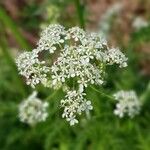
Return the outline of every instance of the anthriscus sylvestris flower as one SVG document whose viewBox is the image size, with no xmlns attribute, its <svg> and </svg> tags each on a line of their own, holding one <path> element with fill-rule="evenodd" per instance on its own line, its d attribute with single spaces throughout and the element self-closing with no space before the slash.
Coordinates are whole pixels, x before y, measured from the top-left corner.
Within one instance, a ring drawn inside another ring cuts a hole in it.
<svg viewBox="0 0 150 150">
<path fill-rule="evenodd" d="M 65 99 L 61 100 L 61 107 L 64 107 L 64 111 L 62 115 L 63 118 L 67 118 L 65 119 L 70 122 L 70 125 L 75 125 L 73 124 L 78 123 L 78 119 L 77 121 L 76 117 L 78 113 L 79 115 L 83 112 L 85 111 L 85 112 L 93 109 L 93 106 L 91 105 L 91 101 L 85 99 L 84 96 L 87 94 L 83 93 L 82 93 L 78 91 L 73 90 L 75 91 L 68 91 L 66 97 L 65 95 Z"/>
<path fill-rule="evenodd" d="M 86 100 L 85 88 L 89 85 L 102 85 L 105 79 L 106 69 L 108 65 L 116 65 L 121 68 L 128 66 L 127 65 L 127 59 L 123 53 L 117 48 L 109 48 L 106 40 L 98 34 L 94 33 L 90 33 L 83 30 L 78 27 L 73 27 L 67 30 L 63 26 L 59 25 L 49 25 L 41 34 L 40 39 L 37 44 L 37 48 L 30 52 L 25 52 L 20 55 L 16 61 L 20 74 L 26 78 L 26 82 L 33 87 L 41 82 L 45 86 L 50 87 L 56 89 L 61 88 L 66 89 L 67 93 L 65 97 L 61 102 L 61 106 L 65 109 L 64 110 L 62 117 L 69 121 L 71 126 L 78 122 L 77 116 L 83 112 L 88 110 L 92 110 L 92 106 L 91 101 Z M 45 60 L 42 60 L 42 55 L 47 54 Z M 53 59 L 46 59 L 47 57 Z"/>
<path fill-rule="evenodd" d="M 141 106 L 138 98 L 135 92 L 136 91 L 125 91 L 121 90 L 114 94 L 114 98 L 119 102 L 116 105 L 116 109 L 114 110 L 114 114 L 120 117 L 121 118 L 125 116 L 126 115 L 127 115 L 132 118 L 139 113 L 140 109 L 140 105 Z"/>
<path fill-rule="evenodd" d="M 35 49 L 31 52 L 23 52 L 23 53 L 19 55 L 18 59 L 16 61 L 18 68 L 20 74 L 25 77 L 27 82 L 26 82 L 29 86 L 29 84 L 33 87 L 41 82 L 42 83 L 46 82 L 47 80 L 47 73 L 48 73 L 50 68 L 45 65 L 45 61 L 40 61 L 38 58 L 38 52 L 37 54 L 36 49 Z"/>
<path fill-rule="evenodd" d="M 19 115 L 20 121 L 28 124 L 32 126 L 33 125 L 34 125 L 39 122 L 45 121 L 48 115 L 47 110 L 48 104 L 47 102 L 43 102 L 37 97 L 37 93 L 35 90 L 29 97 L 20 103 L 19 108 Z"/>
</svg>

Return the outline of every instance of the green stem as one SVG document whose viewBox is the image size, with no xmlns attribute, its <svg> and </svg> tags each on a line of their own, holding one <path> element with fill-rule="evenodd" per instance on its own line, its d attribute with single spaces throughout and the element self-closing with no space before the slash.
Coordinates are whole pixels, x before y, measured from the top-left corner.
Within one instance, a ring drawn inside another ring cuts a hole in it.
<svg viewBox="0 0 150 150">
<path fill-rule="evenodd" d="M 150 95 L 150 82 L 149 82 L 147 87 L 145 91 L 140 97 L 141 102 L 144 103 L 146 100 L 146 98 L 147 100 Z"/>
<path fill-rule="evenodd" d="M 102 92 L 99 90 L 98 90 L 92 86 L 90 86 L 93 90 L 101 94 L 101 95 L 106 97 L 112 100 L 113 100 L 115 99 L 111 96 L 107 95 L 107 94 Z"/>
<path fill-rule="evenodd" d="M 82 4 L 80 0 L 74 0 L 75 6 L 76 6 L 76 10 L 78 15 L 79 23 L 81 28 L 85 29 L 85 24 L 84 11 L 85 7 L 84 9 L 84 4 Z"/>
<path fill-rule="evenodd" d="M 59 89 L 55 91 L 44 100 L 47 101 L 55 96 L 60 90 L 61 89 Z"/>
</svg>

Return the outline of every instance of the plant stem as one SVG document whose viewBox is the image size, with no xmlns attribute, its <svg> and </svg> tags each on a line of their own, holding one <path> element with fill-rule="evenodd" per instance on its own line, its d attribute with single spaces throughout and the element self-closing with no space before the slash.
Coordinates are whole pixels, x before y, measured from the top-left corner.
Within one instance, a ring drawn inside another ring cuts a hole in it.
<svg viewBox="0 0 150 150">
<path fill-rule="evenodd" d="M 79 23 L 81 28 L 85 29 L 85 24 L 84 11 L 85 7 L 84 9 L 84 5 L 83 2 L 82 4 L 80 0 L 74 0 L 76 8 L 77 13 L 78 15 Z"/>
<path fill-rule="evenodd" d="M 59 89 L 55 91 L 44 100 L 47 101 L 52 98 L 57 94 L 57 91 L 58 93 L 60 89 Z"/>
<path fill-rule="evenodd" d="M 147 100 L 150 95 L 150 82 L 149 82 L 145 91 L 140 97 L 141 102 L 144 103 L 146 100 L 146 98 Z"/>
<path fill-rule="evenodd" d="M 105 93 L 101 92 L 101 91 L 96 89 L 95 87 L 91 86 L 90 86 L 93 90 L 99 93 L 103 96 L 104 96 L 112 100 L 114 100 L 114 98 L 113 97 L 108 95 Z"/>
</svg>

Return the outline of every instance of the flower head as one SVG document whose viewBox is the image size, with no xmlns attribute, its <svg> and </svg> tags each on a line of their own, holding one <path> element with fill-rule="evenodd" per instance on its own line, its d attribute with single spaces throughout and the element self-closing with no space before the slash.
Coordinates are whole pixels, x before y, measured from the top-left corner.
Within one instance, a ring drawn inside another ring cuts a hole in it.
<svg viewBox="0 0 150 150">
<path fill-rule="evenodd" d="M 48 68 L 45 64 L 45 61 L 40 61 L 38 58 L 37 50 L 35 49 L 31 52 L 25 52 L 21 54 L 19 54 L 21 55 L 17 58 L 16 63 L 18 67 L 19 73 L 25 77 L 28 85 L 31 85 L 33 87 L 37 84 L 41 82 L 42 83 L 46 82 L 47 80 L 47 74 L 49 71 L 49 66 Z"/>
<path fill-rule="evenodd" d="M 24 122 L 29 124 L 30 125 L 34 125 L 39 122 L 45 121 L 48 115 L 47 111 L 46 110 L 48 106 L 48 103 L 47 102 L 43 102 L 38 98 L 37 97 L 37 92 L 34 91 L 27 99 L 22 102 L 21 103 L 19 106 L 19 117 L 21 122 Z"/>
<path fill-rule="evenodd" d="M 127 65 L 127 59 L 123 53 L 117 48 L 113 48 L 109 49 L 106 53 L 107 53 L 105 59 L 106 57 L 106 61 L 109 65 L 118 64 L 120 68 L 128 66 Z"/>
<path fill-rule="evenodd" d="M 78 27 L 73 27 L 67 30 L 63 26 L 59 25 L 49 25 L 41 34 L 41 38 L 37 44 L 37 48 L 30 52 L 25 52 L 20 55 L 16 61 L 20 74 L 26 78 L 27 84 L 29 84 L 33 87 L 40 83 L 47 87 L 51 87 L 55 89 L 62 87 L 67 87 L 67 93 L 64 99 L 65 100 L 61 100 L 61 104 L 64 109 L 63 118 L 70 122 L 70 125 L 73 125 L 78 122 L 77 117 L 78 113 L 80 115 L 83 111 L 92 110 L 91 102 L 86 100 L 84 91 L 89 85 L 93 84 L 98 85 L 102 85 L 104 81 L 106 70 L 107 65 L 112 65 L 116 64 L 120 67 L 127 67 L 127 62 L 126 64 L 127 59 L 123 53 L 118 49 L 113 48 L 109 48 L 106 40 L 98 34 L 94 33 L 90 33 L 83 30 Z M 46 54 L 50 57 L 55 58 L 50 60 L 42 60 L 43 58 L 41 56 L 42 53 Z"/>
<path fill-rule="evenodd" d="M 114 94 L 114 98 L 119 102 L 116 105 L 116 109 L 114 110 L 114 114 L 117 115 L 122 118 L 126 114 L 130 117 L 132 118 L 133 117 L 139 113 L 140 107 L 140 103 L 138 98 L 135 92 L 133 91 L 118 91 L 118 92 Z"/>
<path fill-rule="evenodd" d="M 65 34 L 66 34 L 65 28 L 64 27 L 60 25 L 54 24 L 55 25 L 51 25 L 46 28 L 41 34 L 41 37 L 38 43 L 38 50 L 41 51 L 45 50 L 49 50 L 50 53 L 54 53 L 54 52 L 57 48 L 56 49 L 57 45 L 64 43 L 64 39 L 63 39 Z"/>
<path fill-rule="evenodd" d="M 66 97 L 65 95 L 65 99 L 61 100 L 61 107 L 64 107 L 64 111 L 62 115 L 63 118 L 67 118 L 66 119 L 70 124 L 71 125 L 75 125 L 73 124 L 78 123 L 77 116 L 77 115 L 81 115 L 82 112 L 92 110 L 93 108 L 92 104 L 91 106 L 91 101 L 88 101 L 84 98 L 86 94 L 84 93 L 80 93 L 79 91 L 75 91 L 76 90 L 72 91 L 68 91 Z"/>
</svg>

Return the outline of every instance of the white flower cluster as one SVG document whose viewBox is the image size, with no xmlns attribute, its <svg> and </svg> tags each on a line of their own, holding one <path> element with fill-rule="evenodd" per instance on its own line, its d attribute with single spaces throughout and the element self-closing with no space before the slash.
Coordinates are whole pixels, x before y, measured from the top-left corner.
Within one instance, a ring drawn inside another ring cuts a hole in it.
<svg viewBox="0 0 150 150">
<path fill-rule="evenodd" d="M 45 66 L 45 61 L 40 61 L 38 58 L 37 50 L 35 49 L 31 52 L 25 52 L 21 54 L 20 55 L 16 61 L 18 68 L 20 74 L 25 77 L 27 81 L 27 85 L 31 85 L 33 87 L 37 84 L 41 82 L 42 83 L 46 82 L 47 80 L 47 74 L 49 71 L 49 67 Z"/>
<path fill-rule="evenodd" d="M 149 24 L 147 21 L 140 17 L 136 17 L 134 20 L 132 25 L 135 30 L 140 30 L 140 29 L 148 26 Z"/>
<path fill-rule="evenodd" d="M 108 63 L 112 65 L 113 64 L 118 64 L 120 68 L 122 67 L 126 67 L 127 65 L 126 60 L 127 62 L 127 59 L 123 53 L 117 48 L 111 48 L 113 49 L 109 49 L 106 56 L 106 61 L 110 62 Z"/>
<path fill-rule="evenodd" d="M 22 102 L 21 103 L 19 106 L 19 117 L 21 122 L 28 123 L 30 125 L 34 125 L 39 122 L 45 121 L 48 115 L 48 114 L 46 110 L 48 106 L 48 103 L 47 102 L 43 102 L 38 98 L 37 97 L 37 92 L 34 91 L 27 99 Z"/>
<path fill-rule="evenodd" d="M 70 92 L 68 92 L 64 101 L 66 100 L 65 110 L 69 108 L 69 114 L 62 116 L 69 120 L 71 125 L 77 122 L 75 113 L 80 115 L 79 111 L 81 106 L 85 100 L 83 97 L 84 93 L 84 89 L 90 84 L 94 84 L 101 85 L 104 80 L 105 69 L 107 65 L 111 65 L 116 64 L 120 67 L 127 67 L 127 62 L 126 64 L 127 59 L 123 53 L 117 48 L 109 48 L 105 39 L 102 38 L 99 34 L 86 32 L 78 27 L 74 27 L 67 30 L 61 25 L 50 25 L 41 33 L 41 37 L 37 45 L 37 48 L 30 52 L 26 52 L 20 55 L 17 60 L 17 65 L 21 75 L 27 78 L 27 84 L 31 84 L 33 88 L 36 84 L 41 83 L 45 86 L 51 87 L 55 89 L 61 87 L 69 86 Z M 47 53 L 53 55 L 55 58 L 51 60 L 45 61 L 41 61 L 40 58 L 42 51 L 44 54 Z M 70 99 L 70 94 L 74 93 L 72 98 L 72 102 L 68 104 L 68 99 Z M 76 105 L 75 110 L 76 110 L 74 113 L 74 109 L 70 109 L 72 106 Z M 69 83 L 73 81 L 73 85 Z M 89 101 L 87 101 L 87 105 L 89 104 Z M 73 112 L 70 111 L 73 110 Z"/>
<path fill-rule="evenodd" d="M 53 52 L 58 48 L 56 47 L 61 45 L 60 44 L 64 43 L 64 39 L 63 39 L 66 34 L 65 28 L 63 26 L 59 25 L 52 25 L 48 26 L 41 34 L 41 37 L 38 43 L 38 50 L 40 51 L 47 50 L 51 53 L 55 53 Z"/>
<path fill-rule="evenodd" d="M 84 111 L 86 112 L 93 109 L 93 106 L 91 105 L 91 101 L 88 101 L 83 97 L 87 94 L 83 93 L 79 93 L 81 92 L 74 90 L 72 91 L 68 91 L 66 97 L 65 95 L 65 99 L 61 100 L 61 106 L 64 107 L 64 111 L 62 115 L 63 118 L 66 118 L 67 121 L 70 122 L 70 125 L 75 125 L 73 124 L 78 123 L 78 120 L 76 118 L 77 114 L 82 115 L 80 114 Z"/>
<path fill-rule="evenodd" d="M 139 113 L 140 109 L 140 103 L 138 98 L 135 92 L 136 91 L 125 91 L 121 90 L 114 94 L 114 98 L 119 102 L 116 105 L 116 109 L 114 110 L 114 114 L 119 116 L 120 118 L 124 117 L 125 113 L 126 114 L 130 117 L 132 118 Z"/>
<path fill-rule="evenodd" d="M 100 69 L 95 65 L 91 63 L 90 62 L 90 58 L 93 59 L 93 58 L 92 54 L 88 53 L 88 49 L 87 51 L 83 46 L 75 47 L 74 46 L 70 47 L 66 46 L 64 50 L 60 55 L 57 60 L 52 67 L 52 84 L 57 86 L 58 82 L 61 82 L 62 85 L 67 79 L 76 77 L 77 78 L 77 82 L 83 87 L 87 87 L 87 83 L 94 84 L 101 84 L 103 83 Z M 83 91 L 83 88 L 80 90 Z"/>
</svg>

